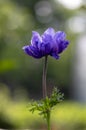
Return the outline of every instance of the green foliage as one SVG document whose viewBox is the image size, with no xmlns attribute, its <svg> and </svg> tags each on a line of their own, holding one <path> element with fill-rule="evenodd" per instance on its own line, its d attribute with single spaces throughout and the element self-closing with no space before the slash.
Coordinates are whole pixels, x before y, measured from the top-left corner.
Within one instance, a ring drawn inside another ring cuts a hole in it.
<svg viewBox="0 0 86 130">
<path fill-rule="evenodd" d="M 37 110 L 37 112 L 38 110 L 40 115 L 43 115 L 44 118 L 47 118 L 47 113 L 51 111 L 53 107 L 54 107 L 63 100 L 63 94 L 61 94 L 61 92 L 56 88 L 54 88 L 53 93 L 52 91 L 51 97 L 46 97 L 46 98 L 41 100 L 37 102 L 32 102 L 32 108 L 30 110 L 32 113 Z"/>
<path fill-rule="evenodd" d="M 38 129 L 42 129 L 42 125 L 43 127 L 45 123 L 44 121 L 38 113 L 40 111 L 34 111 L 34 114 L 33 114 L 27 109 L 31 109 L 31 104 L 29 103 L 28 107 L 27 105 L 29 101 L 30 102 L 30 100 L 28 101 L 22 100 L 18 101 L 18 100 L 15 101 L 11 99 L 9 90 L 8 90 L 6 85 L 2 84 L 0 84 L 0 128 L 5 129 Z M 51 123 L 52 121 L 51 127 L 55 130 L 59 128 L 59 130 L 85 130 L 86 128 L 86 105 L 82 104 L 80 104 L 72 102 L 63 102 L 58 104 L 57 104 L 53 112 L 52 110 L 51 119 Z"/>
<path fill-rule="evenodd" d="M 9 60 L 4 60 L 0 61 L 0 73 L 5 73 L 10 70 L 16 69 L 16 62 L 13 61 L 15 60 L 10 59 L 12 60 L 7 59 Z"/>
</svg>

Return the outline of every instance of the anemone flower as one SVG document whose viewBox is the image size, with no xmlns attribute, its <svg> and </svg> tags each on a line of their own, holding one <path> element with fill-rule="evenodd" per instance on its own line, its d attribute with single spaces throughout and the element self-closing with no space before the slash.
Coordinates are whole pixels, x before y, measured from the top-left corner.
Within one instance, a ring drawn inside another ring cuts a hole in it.
<svg viewBox="0 0 86 130">
<path fill-rule="evenodd" d="M 55 32 L 53 28 L 48 28 L 40 37 L 40 34 L 38 32 L 34 31 L 32 31 L 32 33 L 31 44 L 29 45 L 24 46 L 23 48 L 24 52 L 30 56 L 31 56 L 38 59 L 43 57 L 46 56 L 50 55 L 51 56 L 55 58 L 55 59 L 59 59 L 59 54 L 63 52 L 67 47 L 69 43 L 69 42 L 70 41 L 66 40 L 66 36 L 65 32 L 61 31 L 59 31 Z"/>
</svg>

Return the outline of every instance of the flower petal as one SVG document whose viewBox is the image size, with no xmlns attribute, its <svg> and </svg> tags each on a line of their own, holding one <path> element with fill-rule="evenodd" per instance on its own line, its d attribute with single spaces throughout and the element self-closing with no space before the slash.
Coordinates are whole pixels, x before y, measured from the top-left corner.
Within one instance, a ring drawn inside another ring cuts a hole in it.
<svg viewBox="0 0 86 130">
<path fill-rule="evenodd" d="M 66 35 L 65 32 L 61 31 L 57 31 L 59 32 L 56 32 L 55 37 L 54 35 L 56 47 L 58 52 L 58 54 L 62 52 L 64 49 L 65 51 L 65 47 L 66 49 L 69 43 L 70 42 L 64 39 L 66 39 Z"/>
<path fill-rule="evenodd" d="M 42 41 L 42 39 L 39 34 L 38 32 L 34 31 L 32 31 L 32 34 L 31 45 L 35 47 L 40 49 L 40 45 Z"/>
<path fill-rule="evenodd" d="M 35 58 L 41 58 L 41 57 L 40 53 L 36 52 L 38 51 L 36 50 L 30 45 L 31 46 L 24 46 L 23 49 L 25 52 L 27 54 Z"/>
<path fill-rule="evenodd" d="M 47 34 L 52 36 L 52 38 L 55 34 L 55 30 L 54 29 L 50 27 L 51 28 L 49 28 L 45 31 L 43 35 Z"/>
<path fill-rule="evenodd" d="M 55 37 L 54 35 L 55 40 L 57 43 L 62 41 L 65 40 L 66 36 L 65 32 L 61 31 L 57 31 L 59 32 L 56 32 Z"/>
<path fill-rule="evenodd" d="M 25 46 L 22 48 L 26 54 L 30 55 L 31 57 L 32 55 L 32 53 L 29 48 L 29 45 Z"/>
<path fill-rule="evenodd" d="M 49 55 L 51 51 L 50 44 L 46 44 L 42 43 L 41 46 L 41 48 L 40 52 L 42 56 L 47 55 Z"/>
<path fill-rule="evenodd" d="M 51 51 L 51 47 L 49 43 L 45 45 L 45 53 L 48 55 Z"/>
<path fill-rule="evenodd" d="M 59 59 L 59 57 L 58 53 L 54 52 L 53 51 L 50 55 L 56 59 Z"/>
<path fill-rule="evenodd" d="M 45 43 L 45 47 L 46 45 L 49 46 L 52 50 L 53 46 L 53 40 L 51 36 L 47 34 L 43 34 L 45 35 L 42 35 L 42 41 L 44 45 Z"/>
<path fill-rule="evenodd" d="M 42 56 L 46 55 L 45 50 L 45 44 L 42 43 L 40 49 L 41 54 Z"/>
<path fill-rule="evenodd" d="M 49 28 L 43 33 L 42 38 L 42 42 L 45 44 L 49 44 L 49 45 L 52 50 L 54 42 L 53 38 L 55 34 L 55 32 L 53 28 Z"/>
<path fill-rule="evenodd" d="M 31 46 L 29 46 L 31 51 L 35 53 L 35 55 L 38 55 L 39 53 L 40 52 L 36 49 L 38 48 L 34 48 L 36 47 L 29 45 Z"/>
<path fill-rule="evenodd" d="M 69 43 L 69 42 L 70 41 L 66 40 L 64 41 L 60 43 L 59 42 L 58 49 L 58 53 L 60 53 L 67 48 L 67 47 Z"/>
</svg>

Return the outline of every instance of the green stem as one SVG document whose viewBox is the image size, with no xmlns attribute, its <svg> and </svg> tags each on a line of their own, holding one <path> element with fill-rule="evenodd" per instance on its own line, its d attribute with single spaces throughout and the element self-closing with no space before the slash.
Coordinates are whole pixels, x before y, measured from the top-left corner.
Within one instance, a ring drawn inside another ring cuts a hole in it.
<svg viewBox="0 0 86 130">
<path fill-rule="evenodd" d="M 43 80 L 42 78 L 43 82 L 42 81 L 43 84 L 43 97 L 44 99 L 47 95 L 46 80 L 47 68 L 47 60 L 48 56 L 45 56 L 44 64 L 43 71 Z"/>
<path fill-rule="evenodd" d="M 47 130 L 51 130 L 50 121 L 50 111 L 48 111 L 47 114 Z"/>
<path fill-rule="evenodd" d="M 48 56 L 46 54 L 44 61 L 43 73 L 43 77 L 42 81 L 43 85 L 43 98 L 46 98 L 47 96 L 47 91 L 46 82 L 47 68 L 47 62 Z M 48 110 L 46 113 L 47 126 L 47 130 L 51 130 L 50 123 L 50 112 L 52 111 Z"/>
</svg>

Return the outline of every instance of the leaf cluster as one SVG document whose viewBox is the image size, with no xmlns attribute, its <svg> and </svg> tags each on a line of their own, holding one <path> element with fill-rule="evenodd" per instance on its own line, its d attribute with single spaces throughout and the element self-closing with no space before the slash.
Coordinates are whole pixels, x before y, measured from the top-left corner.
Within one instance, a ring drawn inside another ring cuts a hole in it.
<svg viewBox="0 0 86 130">
<path fill-rule="evenodd" d="M 62 94 L 57 88 L 53 88 L 55 89 L 52 91 L 51 97 L 46 96 L 46 98 L 41 100 L 37 102 L 35 101 L 36 102 L 32 102 L 30 111 L 33 113 L 33 112 L 37 110 L 37 112 L 38 110 L 40 115 L 43 115 L 44 118 L 46 118 L 48 112 L 50 112 L 54 106 L 55 106 L 63 100 L 64 94 Z"/>
</svg>

